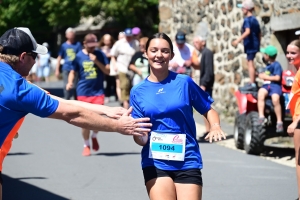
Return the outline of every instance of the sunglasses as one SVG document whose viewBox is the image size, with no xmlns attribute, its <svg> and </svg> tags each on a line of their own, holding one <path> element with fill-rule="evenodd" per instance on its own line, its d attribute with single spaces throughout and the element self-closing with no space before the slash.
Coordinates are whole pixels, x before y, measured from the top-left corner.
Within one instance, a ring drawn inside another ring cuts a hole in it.
<svg viewBox="0 0 300 200">
<path fill-rule="evenodd" d="M 34 52 L 26 52 L 26 54 L 30 56 L 35 60 L 38 54 Z"/>
</svg>

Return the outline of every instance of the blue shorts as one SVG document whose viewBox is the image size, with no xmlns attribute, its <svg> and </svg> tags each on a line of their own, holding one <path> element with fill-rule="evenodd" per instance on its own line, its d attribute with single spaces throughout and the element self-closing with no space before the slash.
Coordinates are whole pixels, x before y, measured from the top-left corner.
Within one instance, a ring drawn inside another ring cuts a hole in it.
<svg viewBox="0 0 300 200">
<path fill-rule="evenodd" d="M 282 94 L 282 90 L 281 85 L 275 84 L 265 84 L 260 88 L 263 88 L 267 90 L 268 92 L 268 96 L 272 96 L 274 94 L 278 94 L 280 96 Z"/>
<path fill-rule="evenodd" d="M 247 60 L 249 61 L 250 60 L 254 60 L 254 59 L 256 55 L 256 53 L 247 53 Z"/>
</svg>

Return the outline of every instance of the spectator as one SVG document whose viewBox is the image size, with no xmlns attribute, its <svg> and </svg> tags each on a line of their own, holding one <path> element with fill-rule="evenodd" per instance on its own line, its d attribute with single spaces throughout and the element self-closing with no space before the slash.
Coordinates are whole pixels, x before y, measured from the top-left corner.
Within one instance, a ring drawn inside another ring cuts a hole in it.
<svg viewBox="0 0 300 200">
<path fill-rule="evenodd" d="M 268 64 L 264 71 L 258 75 L 259 77 L 260 78 L 264 81 L 262 86 L 258 91 L 258 100 L 257 102 L 259 115 L 258 124 L 263 125 L 265 121 L 265 115 L 264 117 L 265 107 L 265 97 L 270 96 L 272 100 L 274 107 L 275 114 L 277 119 L 276 129 L 276 133 L 283 132 L 282 111 L 280 101 L 280 97 L 282 94 L 281 76 L 283 71 L 281 66 L 280 63 L 275 60 L 277 55 L 277 49 L 273 46 L 269 45 L 265 49 L 261 49 L 261 52 L 264 53 L 263 57 L 264 59 Z"/>
<path fill-rule="evenodd" d="M 127 74 L 129 66 L 129 64 L 135 52 L 139 51 L 138 42 L 133 38 L 132 29 L 128 28 L 124 30 L 125 34 L 125 38 L 122 39 L 117 41 L 113 46 L 111 50 L 111 58 L 114 63 L 115 63 L 114 67 L 118 74 L 116 78 L 117 89 L 118 87 L 118 83 L 121 91 L 121 100 L 124 108 L 128 108 L 129 106 L 129 101 L 130 83 Z"/>
<path fill-rule="evenodd" d="M 140 51 L 135 53 L 132 58 L 130 62 L 129 69 L 133 71 L 134 73 L 133 79 L 132 82 L 132 86 L 134 86 L 138 84 L 147 77 L 148 77 L 149 73 L 149 64 L 148 60 L 145 56 L 145 46 L 148 39 L 147 37 L 144 37 L 140 39 L 139 43 Z"/>
<path fill-rule="evenodd" d="M 298 35 L 300 40 L 300 30 L 299 30 L 295 32 L 295 35 Z"/>
<path fill-rule="evenodd" d="M 83 43 L 84 45 L 84 49 L 77 53 L 76 57 L 73 61 L 72 66 L 73 67 L 69 74 L 68 84 L 66 90 L 72 89 L 75 76 L 75 73 L 78 73 L 79 81 L 76 89 L 79 101 L 102 105 L 104 104 L 104 90 L 103 86 L 104 74 L 109 74 L 109 63 L 107 58 L 103 52 L 99 50 L 95 50 L 98 45 L 97 37 L 93 34 L 87 34 L 84 39 Z M 90 156 L 90 148 L 91 146 L 89 141 L 90 137 L 90 130 L 85 128 L 82 129 L 82 134 L 84 141 L 84 149 L 82 155 L 85 156 Z M 97 139 L 98 130 L 93 130 L 92 139 L 92 148 L 95 152 L 99 150 L 99 145 Z"/>
<path fill-rule="evenodd" d="M 240 87 L 241 91 L 257 91 L 257 87 L 255 83 L 255 75 L 256 77 L 254 62 L 255 56 L 257 52 L 258 52 L 260 47 L 261 34 L 260 25 L 254 15 L 253 17 L 254 3 L 250 0 L 244 0 L 242 4 L 238 4 L 238 6 L 242 8 L 243 14 L 246 16 L 242 27 L 242 35 L 232 43 L 234 45 L 232 46 L 237 46 L 239 42 L 244 41 L 244 48 L 245 52 L 247 55 L 247 62 L 249 75 L 250 79 L 250 83 L 241 88 Z"/>
<path fill-rule="evenodd" d="M 184 32 L 180 31 L 178 31 L 175 37 L 175 44 L 173 44 L 174 48 L 174 54 L 175 54 L 172 60 L 170 61 L 169 66 L 169 70 L 176 72 L 180 74 L 185 74 L 189 76 L 191 76 L 191 72 L 192 72 L 191 68 L 192 62 L 191 60 L 192 56 L 192 52 L 194 51 L 194 47 L 187 43 L 186 42 L 186 36 Z"/>
<path fill-rule="evenodd" d="M 200 88 L 210 95 L 212 97 L 213 86 L 214 82 L 214 60 L 212 51 L 206 47 L 206 40 L 200 36 L 196 36 L 193 41 L 196 49 L 193 53 L 192 64 L 192 66 L 196 69 L 200 69 L 200 82 L 199 84 Z M 205 117 L 204 119 L 206 131 L 203 135 L 203 136 L 198 139 L 203 140 L 208 134 L 210 130 L 210 126 Z"/>
<path fill-rule="evenodd" d="M 113 96 L 115 96 L 116 101 L 118 98 L 116 95 L 116 80 L 115 76 L 110 73 L 110 74 L 105 75 L 106 86 L 105 89 L 105 103 L 107 103 L 110 101 L 110 97 Z M 101 39 L 99 43 L 99 47 L 106 56 L 110 63 L 111 58 L 111 54 L 110 53 L 112 47 L 114 43 L 114 41 L 113 37 L 109 34 L 105 34 Z M 112 67 L 111 65 L 110 67 Z"/>
<path fill-rule="evenodd" d="M 57 78 L 59 78 L 60 72 L 60 63 L 62 59 L 64 59 L 64 63 L 62 67 L 62 73 L 63 81 L 64 87 L 63 85 L 64 91 L 64 98 L 68 100 L 73 96 L 75 100 L 76 98 L 76 93 L 75 89 L 76 83 L 76 79 L 74 79 L 74 88 L 70 89 L 71 90 L 66 90 L 66 86 L 68 82 L 68 77 L 70 72 L 72 68 L 72 63 L 75 58 L 77 53 L 81 51 L 82 47 L 80 43 L 75 41 L 75 30 L 72 28 L 68 28 L 65 33 L 66 35 L 67 41 L 61 45 L 60 51 L 59 51 L 57 59 L 57 64 L 55 74 Z"/>
<path fill-rule="evenodd" d="M 124 38 L 125 38 L 125 33 L 123 32 L 119 32 L 118 36 L 118 40 L 120 40 Z"/>
<path fill-rule="evenodd" d="M 50 58 L 51 56 L 49 50 L 48 53 L 44 54 L 42 54 L 38 55 L 37 66 L 37 75 L 38 81 L 41 81 L 44 77 L 45 81 L 45 82 L 49 82 L 50 70 L 50 66 L 51 62 Z M 46 42 L 45 41 L 42 45 L 46 47 L 48 50 L 49 46 L 47 42 Z"/>
<path fill-rule="evenodd" d="M 128 116 L 133 109 L 126 111 L 121 108 L 111 108 L 100 105 L 93 105 L 85 102 L 81 102 L 74 100 L 66 100 L 46 93 L 36 86 L 27 82 L 23 77 L 27 76 L 33 65 L 38 54 L 44 54 L 48 52 L 47 48 L 36 43 L 36 41 L 28 28 L 19 27 L 13 28 L 5 32 L 0 38 L 0 78 L 1 82 L 0 115 L 0 145 L 1 147 L 9 134 L 13 131 L 17 131 L 15 125 L 19 126 L 23 118 L 30 113 L 45 118 L 51 118 L 63 120 L 71 124 L 84 128 L 101 131 L 118 132 L 127 135 L 137 135 L 144 136 L 140 132 L 146 134 L 151 129 L 139 127 L 151 127 L 150 123 L 140 123 L 150 121 L 147 118 L 135 120 Z M 2 199 L 2 179 L 0 170 L 0 199 Z M 107 117 L 100 116 L 105 114 Z M 7 147 L 9 151 L 10 146 Z"/>
</svg>

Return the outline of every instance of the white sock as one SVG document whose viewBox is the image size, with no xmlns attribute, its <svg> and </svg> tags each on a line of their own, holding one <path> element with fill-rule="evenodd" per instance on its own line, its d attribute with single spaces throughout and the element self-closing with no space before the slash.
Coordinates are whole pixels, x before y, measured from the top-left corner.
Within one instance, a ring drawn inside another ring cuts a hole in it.
<svg viewBox="0 0 300 200">
<path fill-rule="evenodd" d="M 98 132 L 93 131 L 92 136 L 92 138 L 97 138 L 97 134 Z"/>
<path fill-rule="evenodd" d="M 89 140 L 84 140 L 84 147 L 90 146 L 90 144 Z"/>
</svg>

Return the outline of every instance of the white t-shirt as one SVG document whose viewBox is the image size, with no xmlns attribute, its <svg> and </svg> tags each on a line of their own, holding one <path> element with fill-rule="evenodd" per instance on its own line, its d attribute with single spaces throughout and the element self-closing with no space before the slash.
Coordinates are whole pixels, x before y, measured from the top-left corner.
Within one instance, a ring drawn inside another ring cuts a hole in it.
<svg viewBox="0 0 300 200">
<path fill-rule="evenodd" d="M 194 47 L 191 45 L 187 43 L 185 43 L 184 47 L 181 49 L 178 48 L 176 44 L 177 43 L 173 43 L 174 53 L 175 54 L 173 58 L 170 62 L 175 62 L 180 66 L 178 67 L 183 67 L 185 61 L 191 59 L 193 51 L 194 51 Z"/>
<path fill-rule="evenodd" d="M 130 42 L 127 41 L 126 38 L 124 38 L 122 39 L 117 41 L 113 46 L 110 53 L 111 53 L 111 56 L 113 56 L 117 58 L 116 61 L 118 72 L 127 73 L 128 71 L 128 67 L 132 57 L 135 53 L 135 52 L 139 51 L 139 45 L 137 40 L 133 40 Z"/>
</svg>

